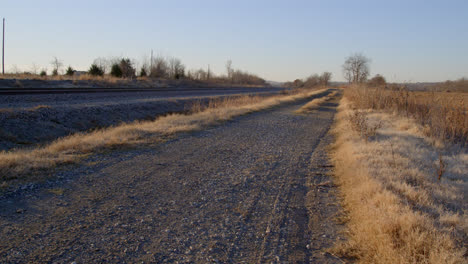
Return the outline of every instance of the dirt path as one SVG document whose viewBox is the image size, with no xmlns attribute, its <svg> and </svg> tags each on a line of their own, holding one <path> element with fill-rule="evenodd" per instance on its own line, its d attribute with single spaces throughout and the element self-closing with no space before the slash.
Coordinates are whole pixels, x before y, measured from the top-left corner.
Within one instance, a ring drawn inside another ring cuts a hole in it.
<svg viewBox="0 0 468 264">
<path fill-rule="evenodd" d="M 337 239 L 338 226 L 333 220 L 338 209 L 335 196 L 336 189 L 328 181 L 329 168 L 324 147 L 331 141 L 327 133 L 335 113 L 336 100 L 307 115 L 293 115 L 303 102 L 241 117 L 229 123 L 204 131 L 182 136 L 164 144 L 141 150 L 123 151 L 99 155 L 84 166 L 59 174 L 62 180 L 49 188 L 44 188 L 0 200 L 0 263 L 34 262 L 63 263 L 97 263 L 101 262 L 126 263 L 307 263 L 341 263 L 338 259 L 322 251 Z"/>
</svg>

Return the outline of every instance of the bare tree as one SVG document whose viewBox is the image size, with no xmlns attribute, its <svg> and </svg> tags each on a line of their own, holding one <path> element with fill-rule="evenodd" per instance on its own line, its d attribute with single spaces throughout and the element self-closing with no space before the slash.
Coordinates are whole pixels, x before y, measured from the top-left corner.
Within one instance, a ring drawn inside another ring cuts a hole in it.
<svg viewBox="0 0 468 264">
<path fill-rule="evenodd" d="M 15 64 L 14 63 L 11 67 L 10 73 L 17 74 L 21 73 L 20 72 L 20 71 L 19 67 Z"/>
<path fill-rule="evenodd" d="M 319 85 L 320 83 L 320 76 L 317 74 L 313 74 L 306 78 L 306 79 L 303 85 L 305 87 L 314 87 Z"/>
<path fill-rule="evenodd" d="M 108 59 L 101 57 L 97 57 L 93 62 L 94 66 L 95 65 L 103 71 L 103 73 L 107 73 L 106 72 L 111 69 L 110 68 L 112 64 L 112 62 Z M 117 59 L 117 63 L 119 62 Z"/>
<path fill-rule="evenodd" d="M 161 78 L 165 78 L 168 76 L 169 68 L 167 61 L 161 56 L 157 56 L 159 57 L 154 58 L 152 63 L 152 67 L 150 70 L 150 77 Z"/>
<path fill-rule="evenodd" d="M 55 58 L 51 61 L 51 63 L 53 67 L 53 75 L 55 75 L 59 74 L 61 67 L 62 69 L 63 63 L 64 62 L 60 61 L 57 57 L 53 57 Z"/>
<path fill-rule="evenodd" d="M 232 60 L 228 60 L 226 63 L 227 77 L 228 79 L 232 80 L 232 75 L 233 71 L 232 64 Z"/>
<path fill-rule="evenodd" d="M 31 67 L 31 70 L 32 74 L 36 75 L 38 73 L 39 67 L 37 64 L 33 63 Z"/>
<path fill-rule="evenodd" d="M 141 60 L 141 65 L 140 76 L 142 71 L 143 73 L 143 70 L 146 76 L 149 72 L 150 74 L 151 62 L 151 58 L 150 58 L 146 55 L 144 55 Z"/>
<path fill-rule="evenodd" d="M 347 79 L 349 83 L 361 83 L 366 81 L 370 73 L 369 63 L 370 65 L 370 59 L 359 53 L 349 56 L 345 61 L 343 65 L 343 71 L 345 79 Z"/>
<path fill-rule="evenodd" d="M 185 74 L 185 67 L 182 63 L 180 59 L 176 58 L 170 58 L 169 61 L 169 74 L 171 78 L 178 79 L 183 78 Z"/>
<path fill-rule="evenodd" d="M 320 75 L 319 80 L 320 84 L 324 86 L 328 86 L 329 83 L 332 77 L 332 73 L 330 72 L 324 72 Z"/>
</svg>

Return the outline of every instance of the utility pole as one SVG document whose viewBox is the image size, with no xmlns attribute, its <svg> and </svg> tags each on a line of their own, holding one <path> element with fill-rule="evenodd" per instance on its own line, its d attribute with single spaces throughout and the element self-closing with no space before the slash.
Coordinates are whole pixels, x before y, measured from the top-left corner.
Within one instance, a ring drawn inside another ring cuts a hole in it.
<svg viewBox="0 0 468 264">
<path fill-rule="evenodd" d="M 5 38 L 5 18 L 3 18 L 3 32 L 2 49 L 2 75 L 6 74 L 5 73 L 4 58 L 4 54 Z"/>
<path fill-rule="evenodd" d="M 153 50 L 151 50 L 150 66 L 150 72 L 153 67 L 152 63 L 153 65 Z"/>
</svg>

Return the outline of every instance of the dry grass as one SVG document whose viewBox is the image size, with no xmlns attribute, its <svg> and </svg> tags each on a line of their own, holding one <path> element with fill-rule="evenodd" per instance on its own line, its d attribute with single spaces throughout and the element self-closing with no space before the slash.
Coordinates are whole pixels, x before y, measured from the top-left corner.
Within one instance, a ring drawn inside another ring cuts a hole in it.
<svg viewBox="0 0 468 264">
<path fill-rule="evenodd" d="M 466 254 L 466 245 L 468 229 L 467 206 L 464 196 L 468 188 L 466 173 L 468 169 L 468 155 L 463 149 L 446 146 L 444 152 L 435 148 L 424 132 L 424 128 L 407 118 L 396 115 L 368 110 L 361 111 L 368 123 L 381 122 L 381 127 L 376 130 L 373 139 L 366 142 L 360 134 L 348 129 L 353 125 L 349 116 L 354 114 L 356 106 L 344 97 L 340 105 L 333 131 L 337 138 L 332 154 L 336 169 L 336 180 L 341 189 L 343 205 L 348 214 L 348 241 L 335 247 L 334 252 L 342 256 L 356 259 L 360 263 L 467 263 Z M 438 173 L 440 159 L 446 164 L 444 175 L 439 182 Z"/>
<path fill-rule="evenodd" d="M 193 107 L 191 115 L 177 114 L 172 114 L 159 118 L 154 121 L 134 122 L 88 133 L 80 133 L 60 139 L 44 147 L 31 150 L 16 150 L 0 153 L 0 170 L 1 180 L 6 180 L 14 178 L 22 178 L 29 173 L 35 170 L 52 168 L 58 165 L 75 162 L 85 155 L 96 151 L 128 145 L 153 142 L 158 142 L 175 133 L 195 131 L 229 120 L 234 117 L 269 108 L 284 103 L 306 98 L 326 91 L 326 88 L 321 90 L 307 91 L 287 95 L 266 97 L 254 96 L 245 96 L 212 101 L 207 108 L 199 106 Z"/>
<path fill-rule="evenodd" d="M 308 113 L 309 112 L 317 108 L 324 103 L 332 99 L 337 93 L 337 91 L 333 91 L 333 92 L 326 96 L 318 98 L 312 100 L 306 104 L 302 106 L 302 107 L 295 111 L 295 113 L 300 114 Z"/>
<path fill-rule="evenodd" d="M 379 88 L 374 88 L 354 86 L 346 89 L 346 96 L 352 101 L 354 106 L 359 109 L 365 109 L 384 110 L 390 112 L 399 114 L 403 116 L 412 118 L 423 127 L 426 135 L 441 141 L 448 141 L 453 143 L 457 143 L 463 146 L 468 144 L 468 108 L 465 103 L 464 98 L 450 93 L 431 93 L 411 92 L 403 89 L 398 91 Z"/>
<path fill-rule="evenodd" d="M 103 81 L 115 82 L 119 81 L 125 81 L 126 79 L 119 78 L 108 75 L 102 76 L 94 76 L 87 74 L 83 74 L 78 76 L 60 75 L 52 76 L 54 75 L 42 76 L 35 74 L 7 74 L 3 75 L 0 75 L 0 79 L 17 79 L 18 85 L 17 83 L 17 87 L 23 86 L 19 80 L 75 80 L 80 80 Z"/>
</svg>

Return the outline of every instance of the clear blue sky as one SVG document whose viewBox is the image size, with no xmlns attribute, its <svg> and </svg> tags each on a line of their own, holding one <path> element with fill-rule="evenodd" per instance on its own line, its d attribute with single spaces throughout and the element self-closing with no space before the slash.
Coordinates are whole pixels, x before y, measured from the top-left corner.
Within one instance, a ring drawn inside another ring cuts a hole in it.
<svg viewBox="0 0 468 264">
<path fill-rule="evenodd" d="M 226 60 L 231 59 L 234 67 L 250 71 L 270 80 L 282 81 L 305 77 L 312 73 L 331 71 L 335 80 L 343 80 L 341 68 L 345 57 L 355 52 L 360 52 L 372 59 L 371 74 L 381 73 L 390 81 L 437 81 L 468 76 L 468 0 L 427 1 L 417 0 L 366 0 L 289 1 L 263 0 L 175 0 L 159 1 L 85 0 L 77 1 L 55 0 L 2 0 L 0 7 L 0 16 L 7 18 L 6 43 L 6 69 L 12 69 L 14 65 L 23 70 L 30 70 L 33 63 L 51 69 L 50 62 L 54 56 L 77 69 L 87 69 L 96 57 L 126 56 L 139 60 L 153 49 L 156 53 L 180 58 L 189 69 L 210 66 L 216 73 L 223 73 Z"/>
</svg>

